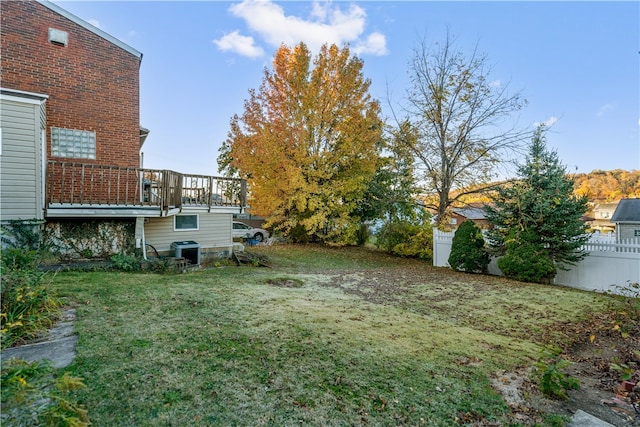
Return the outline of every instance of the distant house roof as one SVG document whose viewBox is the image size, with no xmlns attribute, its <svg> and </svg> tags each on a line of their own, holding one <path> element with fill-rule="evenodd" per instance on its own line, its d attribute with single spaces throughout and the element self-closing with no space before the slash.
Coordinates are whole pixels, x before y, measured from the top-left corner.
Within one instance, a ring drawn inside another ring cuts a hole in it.
<svg viewBox="0 0 640 427">
<path fill-rule="evenodd" d="M 605 203 L 603 203 L 596 205 L 596 209 L 600 209 L 607 210 L 612 209 L 610 210 L 615 210 L 615 209 L 619 203 L 619 201 L 615 201 L 617 202 Z"/>
<path fill-rule="evenodd" d="M 459 208 L 452 209 L 453 212 L 470 220 L 482 220 L 486 219 L 486 214 L 484 208 L 480 207 L 465 207 Z"/>
<path fill-rule="evenodd" d="M 598 218 L 610 218 L 610 217 L 616 209 L 618 205 L 619 201 L 615 201 L 617 202 L 607 203 L 597 204 L 594 208 L 594 212 Z"/>
<path fill-rule="evenodd" d="M 141 62 L 143 54 L 134 48 L 105 32 L 76 16 L 52 2 L 45 0 L 37 0 L 39 3 L 53 11 L 90 31 L 137 57 Z"/>
<path fill-rule="evenodd" d="M 611 218 L 611 222 L 618 223 L 640 223 L 640 198 L 634 198 L 632 199 L 624 199 L 620 200 L 619 204 Z"/>
</svg>

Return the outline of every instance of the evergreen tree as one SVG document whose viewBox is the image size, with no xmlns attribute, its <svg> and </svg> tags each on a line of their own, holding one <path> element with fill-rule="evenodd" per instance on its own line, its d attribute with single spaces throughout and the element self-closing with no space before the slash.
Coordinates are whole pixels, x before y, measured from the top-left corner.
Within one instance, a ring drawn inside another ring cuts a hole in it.
<svg viewBox="0 0 640 427">
<path fill-rule="evenodd" d="M 549 268 L 539 269 L 543 273 L 525 276 L 531 281 L 549 281 L 556 275 L 555 267 L 563 269 L 578 262 L 587 255 L 580 247 L 590 238 L 586 232 L 586 224 L 579 219 L 587 211 L 587 198 L 575 195 L 573 190 L 574 182 L 567 174 L 566 167 L 562 165 L 556 152 L 547 149 L 544 134 L 545 129 L 541 125 L 534 134 L 525 164 L 518 168 L 519 179 L 498 189 L 493 200 L 493 206 L 487 208 L 487 219 L 496 226 L 490 232 L 489 239 L 491 247 L 500 255 L 505 255 L 508 261 L 515 257 L 514 251 L 518 252 L 518 263 L 522 263 L 520 269 L 527 270 L 543 256 L 547 258 L 554 267 L 552 272 Z M 521 257 L 523 245 L 527 248 L 527 253 L 536 254 L 530 257 Z M 517 277 L 510 267 L 510 277 Z M 531 264 L 527 266 L 527 258 Z"/>
<path fill-rule="evenodd" d="M 419 212 L 424 211 L 422 203 L 414 197 L 420 192 L 415 182 L 413 154 L 407 149 L 408 141 L 416 137 L 409 125 L 405 123 L 397 129 L 391 130 L 390 134 L 384 139 L 384 151 L 389 155 L 380 158 L 378 169 L 370 182 L 369 187 L 358 207 L 354 212 L 362 221 L 369 221 L 382 220 L 385 224 L 400 221 L 408 221 L 414 223 L 420 223 L 424 220 Z"/>
<path fill-rule="evenodd" d="M 486 273 L 490 259 L 485 247 L 485 241 L 482 233 L 479 227 L 471 220 L 468 220 L 463 222 L 456 231 L 452 241 L 452 246 L 450 255 L 448 260 L 450 267 L 457 271 L 463 271 L 471 273 L 475 272 Z"/>
</svg>

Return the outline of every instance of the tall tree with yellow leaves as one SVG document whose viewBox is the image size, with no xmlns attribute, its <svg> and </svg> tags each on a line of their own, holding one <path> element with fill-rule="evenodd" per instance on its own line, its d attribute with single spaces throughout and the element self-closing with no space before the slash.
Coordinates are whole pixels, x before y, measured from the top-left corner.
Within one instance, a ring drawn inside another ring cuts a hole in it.
<svg viewBox="0 0 640 427">
<path fill-rule="evenodd" d="M 303 42 L 293 48 L 283 45 L 276 51 L 271 70 L 265 69 L 260 90 L 251 89 L 242 116 L 235 115 L 231 120 L 228 137 L 221 147 L 218 161 L 221 171 L 246 178 L 250 187 L 250 204 L 253 213 L 267 216 L 269 224 L 295 240 L 351 243 L 360 220 L 354 215 L 379 165 L 382 146 L 382 125 L 379 104 L 369 95 L 370 80 L 363 78 L 363 60 L 350 55 L 348 47 L 339 48 L 335 45 L 324 45 L 314 59 Z"/>
</svg>

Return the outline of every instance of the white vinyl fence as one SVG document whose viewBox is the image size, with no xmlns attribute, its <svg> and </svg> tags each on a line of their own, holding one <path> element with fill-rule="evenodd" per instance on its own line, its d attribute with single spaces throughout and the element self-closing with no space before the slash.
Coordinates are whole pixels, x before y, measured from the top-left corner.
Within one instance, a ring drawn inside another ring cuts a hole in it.
<svg viewBox="0 0 640 427">
<path fill-rule="evenodd" d="M 589 254 L 582 261 L 567 271 L 559 270 L 554 279 L 554 283 L 582 289 L 602 292 L 606 291 L 617 292 L 617 287 L 624 286 L 629 282 L 640 283 L 640 239 L 627 239 L 617 244 L 608 236 L 602 236 L 597 234 L 583 247 Z M 448 260 L 450 253 L 454 232 L 444 232 L 433 229 L 433 265 L 437 267 L 449 267 Z M 498 275 L 502 274 L 497 266 L 496 259 L 493 259 L 489 266 L 489 274 Z"/>
</svg>

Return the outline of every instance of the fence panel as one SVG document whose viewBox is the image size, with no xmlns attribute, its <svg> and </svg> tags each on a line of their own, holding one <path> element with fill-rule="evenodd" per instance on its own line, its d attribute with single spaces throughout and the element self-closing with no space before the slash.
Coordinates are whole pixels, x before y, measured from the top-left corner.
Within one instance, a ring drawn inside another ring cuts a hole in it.
<svg viewBox="0 0 640 427">
<path fill-rule="evenodd" d="M 450 267 L 448 260 L 451 251 L 452 241 L 455 232 L 445 232 L 434 228 L 433 231 L 433 265 L 437 267 Z"/>
<path fill-rule="evenodd" d="M 593 233 L 592 234 L 589 241 L 591 242 L 612 243 L 616 243 L 616 237 L 614 233 L 613 232 L 609 232 L 603 233 L 599 231 L 597 231 Z"/>
<path fill-rule="evenodd" d="M 628 239 L 619 243 L 599 242 L 594 239 L 583 246 L 590 254 L 576 265 L 571 267 L 568 271 L 559 270 L 553 283 L 588 290 L 617 292 L 617 286 L 623 286 L 630 282 L 640 282 L 640 239 Z M 453 232 L 444 232 L 434 229 L 433 238 L 433 266 L 438 267 L 449 267 L 448 260 L 451 250 Z M 502 275 L 497 265 L 497 259 L 493 258 L 489 265 L 489 274 L 496 275 Z"/>
<path fill-rule="evenodd" d="M 603 251 L 591 251 L 587 257 L 567 271 L 559 270 L 554 280 L 554 284 L 560 284 L 587 290 L 604 291 L 616 292 L 616 287 L 625 285 L 628 281 L 640 283 L 640 253 Z"/>
</svg>

